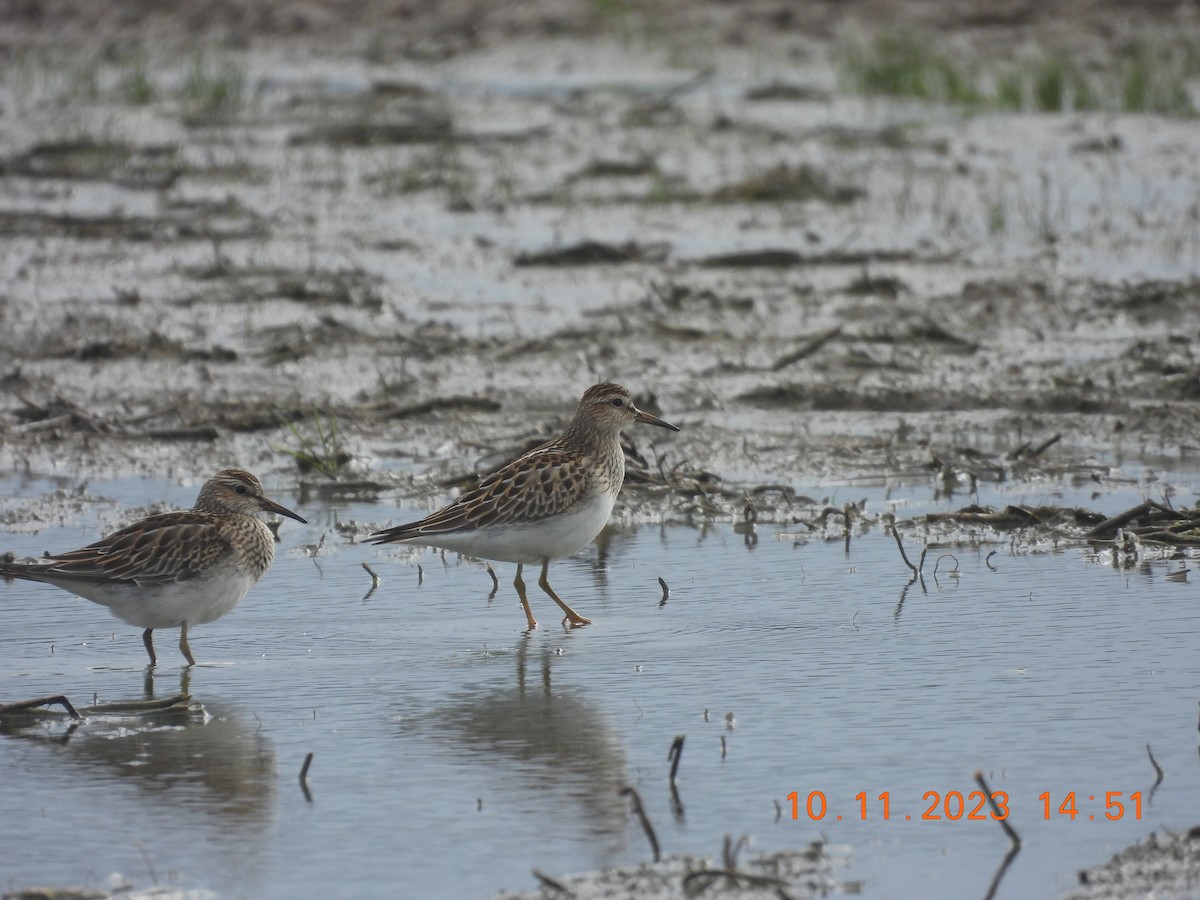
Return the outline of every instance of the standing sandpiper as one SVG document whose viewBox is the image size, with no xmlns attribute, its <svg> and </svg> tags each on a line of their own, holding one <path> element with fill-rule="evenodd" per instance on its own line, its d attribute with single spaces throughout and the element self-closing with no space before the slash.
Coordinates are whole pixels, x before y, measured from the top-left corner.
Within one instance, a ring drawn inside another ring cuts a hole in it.
<svg viewBox="0 0 1200 900">
<path fill-rule="evenodd" d="M 573 554 L 593 540 L 606 524 L 624 480 L 625 460 L 619 437 L 624 428 L 638 421 L 677 431 L 677 427 L 637 408 L 625 387 L 604 382 L 586 390 L 567 429 L 560 436 L 537 447 L 488 476 L 453 503 L 419 521 L 377 532 L 372 536 L 376 543 L 417 543 L 442 548 L 467 555 L 518 563 L 514 583 L 531 631 L 537 627 L 521 576 L 524 564 L 541 564 L 540 588 L 561 607 L 571 628 L 590 624 L 555 593 L 547 580 L 549 562 Z"/>
<path fill-rule="evenodd" d="M 218 472 L 203 485 L 192 509 L 151 515 L 81 549 L 25 563 L 0 563 L 0 577 L 17 578 L 51 584 L 104 606 L 126 623 L 144 628 L 143 639 L 152 667 L 157 661 L 152 638 L 154 628 L 180 627 L 179 649 L 189 665 L 196 665 L 187 640 L 189 626 L 210 623 L 233 609 L 270 566 L 274 556 L 274 535 L 256 514 L 266 510 L 306 523 L 305 519 L 266 497 L 256 476 L 236 468 Z"/>
</svg>

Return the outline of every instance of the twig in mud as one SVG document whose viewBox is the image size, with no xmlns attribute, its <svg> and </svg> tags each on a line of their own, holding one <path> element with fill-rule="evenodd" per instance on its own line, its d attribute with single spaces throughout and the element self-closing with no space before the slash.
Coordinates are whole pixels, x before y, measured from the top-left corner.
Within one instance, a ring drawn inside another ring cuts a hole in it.
<svg viewBox="0 0 1200 900">
<path fill-rule="evenodd" d="M 1048 449 L 1060 441 L 1062 437 L 1061 432 L 1049 438 L 1029 453 L 1027 457 L 1031 458 L 1039 456 Z"/>
<path fill-rule="evenodd" d="M 685 739 L 685 735 L 677 735 L 674 739 L 668 754 L 668 761 L 672 762 L 669 777 L 669 782 L 674 786 L 677 772 L 680 762 Z"/>
<path fill-rule="evenodd" d="M 619 790 L 619 795 L 629 796 L 631 800 L 633 811 L 638 818 L 652 849 L 654 862 L 659 862 L 661 858 L 659 843 L 653 828 L 644 810 L 640 796 L 634 787 L 627 786 Z"/>
<path fill-rule="evenodd" d="M 903 546 L 902 539 L 896 527 L 894 515 L 888 514 L 888 524 L 893 535 L 903 561 L 910 569 L 915 577 L 919 575 L 919 569 L 911 563 Z"/>
<path fill-rule="evenodd" d="M 682 882 L 685 895 L 689 894 L 693 891 L 689 887 L 690 883 L 702 878 L 714 879 L 720 877 L 731 879 L 736 883 L 742 881 L 749 885 L 754 886 L 776 887 L 781 889 L 786 886 L 786 882 L 779 878 L 772 876 L 757 875 L 728 869 L 702 869 L 690 873 L 684 877 Z M 706 889 L 709 885 L 705 884 L 695 889 L 697 893 Z"/>
<path fill-rule="evenodd" d="M 362 568 L 371 576 L 372 580 L 371 587 L 362 599 L 364 602 L 370 599 L 370 598 L 380 585 L 381 580 L 377 573 L 372 569 L 366 561 L 361 563 Z"/>
<path fill-rule="evenodd" d="M 552 890 L 566 897 L 576 897 L 575 893 L 560 882 L 545 874 L 536 869 L 531 870 L 534 877 L 539 881 L 542 886 Z"/>
<path fill-rule="evenodd" d="M 494 599 L 498 591 L 499 587 L 498 579 L 491 565 L 485 563 L 487 572 L 493 583 L 493 587 L 488 597 L 488 601 Z"/>
<path fill-rule="evenodd" d="M 70 702 L 65 695 L 52 695 L 6 704 L 0 704 L 0 716 L 9 713 L 32 708 L 54 704 L 61 705 L 72 719 L 81 720 L 81 716 Z"/>
<path fill-rule="evenodd" d="M 737 858 L 744 846 L 748 843 L 749 839 L 748 835 L 744 835 L 735 843 L 733 843 L 730 834 L 725 834 L 723 841 L 723 851 L 722 855 L 725 868 L 732 871 L 737 869 Z"/>
<path fill-rule="evenodd" d="M 776 359 L 769 368 L 773 371 L 778 371 L 814 353 L 832 339 L 840 335 L 843 329 L 843 325 L 837 325 L 811 337 L 798 348 Z"/>
<path fill-rule="evenodd" d="M 143 845 L 139 844 L 134 844 L 141 854 L 151 879 L 152 885 L 157 886 L 157 875 L 149 855 Z"/>
<path fill-rule="evenodd" d="M 976 770 L 974 778 L 988 800 L 994 816 L 1010 839 L 1014 850 L 1021 848 L 1021 838 L 1009 824 L 1006 816 L 1002 817 L 1001 811 L 992 795 L 981 771 Z"/>
<path fill-rule="evenodd" d="M 1164 773 L 1154 757 L 1151 749 L 1151 745 L 1147 742 L 1146 747 L 1149 759 L 1156 772 L 1157 777 L 1154 785 L 1155 789 L 1164 780 Z"/>
<path fill-rule="evenodd" d="M 1174 514 L 1173 510 L 1152 500 L 1147 500 L 1137 506 L 1104 521 L 1092 528 L 1084 537 L 1086 539 L 1111 537 L 1115 531 L 1131 522 L 1144 516 L 1148 513 L 1156 511 L 1170 514 Z"/>
<path fill-rule="evenodd" d="M 665 605 L 669 597 L 670 592 L 667 584 L 663 578 L 659 576 L 658 581 L 662 590 L 662 595 L 659 606 L 661 607 Z"/>
</svg>

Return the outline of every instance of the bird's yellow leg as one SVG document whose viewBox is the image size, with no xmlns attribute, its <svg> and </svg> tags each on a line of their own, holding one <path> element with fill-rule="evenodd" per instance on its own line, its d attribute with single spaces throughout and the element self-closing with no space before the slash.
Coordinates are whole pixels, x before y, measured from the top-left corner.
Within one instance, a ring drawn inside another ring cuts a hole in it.
<svg viewBox="0 0 1200 900">
<path fill-rule="evenodd" d="M 520 598 L 522 606 L 527 618 L 528 628 L 531 631 L 537 629 L 538 624 L 532 613 L 530 605 L 527 597 L 525 584 L 521 576 L 523 564 L 518 563 L 516 573 L 513 584 Z"/>
<path fill-rule="evenodd" d="M 190 650 L 187 638 L 187 634 L 188 628 L 186 622 L 181 625 L 179 645 L 180 650 L 190 666 L 195 666 L 195 661 Z"/>
<path fill-rule="evenodd" d="M 155 651 L 153 645 L 153 640 L 152 635 L 153 629 L 148 628 L 143 631 L 143 642 L 149 656 L 151 666 L 156 666 L 157 660 Z"/>
<path fill-rule="evenodd" d="M 548 560 L 543 564 L 538 584 L 540 588 L 558 604 L 565 613 L 564 622 L 569 621 L 572 628 L 592 624 L 592 620 L 578 614 L 554 592 L 548 581 Z"/>
</svg>

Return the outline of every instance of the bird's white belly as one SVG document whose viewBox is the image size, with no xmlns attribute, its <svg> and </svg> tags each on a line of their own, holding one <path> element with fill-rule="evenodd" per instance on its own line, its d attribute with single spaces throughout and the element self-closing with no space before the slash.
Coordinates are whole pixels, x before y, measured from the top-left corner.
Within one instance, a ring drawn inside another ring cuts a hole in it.
<svg viewBox="0 0 1200 900">
<path fill-rule="evenodd" d="M 607 523 L 615 501 L 615 494 L 604 493 L 590 500 L 571 512 L 528 524 L 515 524 L 429 538 L 426 543 L 471 556 L 517 563 L 539 564 L 545 560 L 554 560 L 571 555 L 590 543 Z"/>
<path fill-rule="evenodd" d="M 239 603 L 256 581 L 251 575 L 233 566 L 221 566 L 202 575 L 183 581 L 143 588 L 125 585 L 84 585 L 59 583 L 62 587 L 106 607 L 126 623 L 143 628 L 177 628 L 186 622 L 189 627 L 212 622 L 229 612 Z"/>
</svg>

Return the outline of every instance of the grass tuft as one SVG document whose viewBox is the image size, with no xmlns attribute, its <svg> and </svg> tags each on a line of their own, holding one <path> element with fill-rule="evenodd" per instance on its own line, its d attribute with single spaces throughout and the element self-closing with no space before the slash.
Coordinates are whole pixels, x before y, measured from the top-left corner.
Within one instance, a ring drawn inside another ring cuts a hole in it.
<svg viewBox="0 0 1200 900">
<path fill-rule="evenodd" d="M 203 55 L 196 55 L 189 67 L 180 91 L 181 97 L 191 115 L 206 117 L 233 114 L 244 106 L 246 98 L 246 74 L 240 67 L 227 61 L 215 61 Z"/>
<path fill-rule="evenodd" d="M 841 51 L 839 68 L 844 85 L 861 93 L 911 98 L 981 109 L 1054 113 L 1101 110 L 1189 117 L 1197 114 L 1187 83 L 1200 74 L 1200 44 L 1178 39 L 1140 39 L 1133 42 L 1131 49 L 1098 66 L 1086 68 L 1068 51 L 1040 49 L 1014 66 L 1009 63 L 958 63 L 938 49 L 936 38 L 912 32 L 888 32 L 848 46 Z"/>
<path fill-rule="evenodd" d="M 322 419 L 320 415 L 314 411 L 312 418 L 312 432 L 308 434 L 302 433 L 295 423 L 289 423 L 289 429 L 299 445 L 297 449 L 273 445 L 272 449 L 293 458 L 302 472 L 315 471 L 329 478 L 336 478 L 339 473 L 352 458 L 345 450 L 337 430 L 336 422 L 331 418 Z"/>
</svg>

